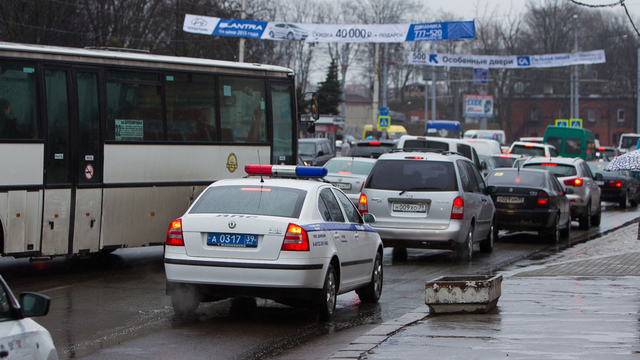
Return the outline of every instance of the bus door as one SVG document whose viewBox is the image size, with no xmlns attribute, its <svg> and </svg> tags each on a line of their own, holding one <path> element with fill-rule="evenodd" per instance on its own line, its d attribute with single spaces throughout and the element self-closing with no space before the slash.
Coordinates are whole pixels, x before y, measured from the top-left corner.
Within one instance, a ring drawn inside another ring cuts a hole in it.
<svg viewBox="0 0 640 360">
<path fill-rule="evenodd" d="M 97 176 L 100 170 L 101 154 L 99 150 L 100 138 L 97 73 L 87 72 L 73 72 L 69 70 L 44 68 L 44 81 L 46 104 L 45 182 L 43 220 L 42 255 L 52 255 L 73 254 L 98 251 L 99 241 L 102 198 L 102 191 L 99 184 L 101 176 Z"/>
</svg>

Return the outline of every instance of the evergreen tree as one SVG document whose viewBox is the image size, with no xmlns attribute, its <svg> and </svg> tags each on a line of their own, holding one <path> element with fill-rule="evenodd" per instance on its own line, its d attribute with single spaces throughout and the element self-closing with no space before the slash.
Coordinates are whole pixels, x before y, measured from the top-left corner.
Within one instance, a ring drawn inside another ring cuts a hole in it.
<svg viewBox="0 0 640 360">
<path fill-rule="evenodd" d="M 338 106 L 342 98 L 342 93 L 340 83 L 338 79 L 338 66 L 335 60 L 332 60 L 328 70 L 327 76 L 325 81 L 319 83 L 320 87 L 317 92 L 318 94 L 318 100 L 320 114 L 337 115 L 340 113 Z"/>
</svg>

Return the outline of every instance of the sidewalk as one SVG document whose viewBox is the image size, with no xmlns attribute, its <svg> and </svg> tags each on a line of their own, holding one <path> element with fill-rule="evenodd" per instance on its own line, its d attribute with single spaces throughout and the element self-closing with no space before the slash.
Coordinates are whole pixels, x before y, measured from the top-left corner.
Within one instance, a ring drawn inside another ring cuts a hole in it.
<svg viewBox="0 0 640 360">
<path fill-rule="evenodd" d="M 632 223 L 604 236 L 570 248 L 547 260 L 544 264 L 503 272 L 502 294 L 495 309 L 486 314 L 446 314 L 429 316 L 429 308 L 425 305 L 399 318 L 376 327 L 333 355 L 330 359 L 420 359 L 435 357 L 450 359 L 494 359 L 498 358 L 523 359 L 640 359 L 640 241 L 636 240 L 638 228 L 637 223 Z"/>
</svg>

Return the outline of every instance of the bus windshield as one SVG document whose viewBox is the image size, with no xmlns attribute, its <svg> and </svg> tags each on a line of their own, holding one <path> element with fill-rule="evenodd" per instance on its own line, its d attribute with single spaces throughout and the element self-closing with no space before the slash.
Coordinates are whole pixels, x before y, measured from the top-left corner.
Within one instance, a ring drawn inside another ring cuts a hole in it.
<svg viewBox="0 0 640 360">
<path fill-rule="evenodd" d="M 438 121 L 434 120 L 432 121 L 428 121 L 426 127 L 426 131 L 425 135 L 428 136 L 448 138 L 461 138 L 460 122 L 456 121 L 450 121 L 442 120 Z"/>
</svg>

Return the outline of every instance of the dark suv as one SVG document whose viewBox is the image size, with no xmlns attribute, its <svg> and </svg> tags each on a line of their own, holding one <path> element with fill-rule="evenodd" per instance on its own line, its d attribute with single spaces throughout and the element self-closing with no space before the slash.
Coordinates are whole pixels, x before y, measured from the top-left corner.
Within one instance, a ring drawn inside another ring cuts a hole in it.
<svg viewBox="0 0 640 360">
<path fill-rule="evenodd" d="M 336 156 L 330 140 L 325 138 L 305 138 L 298 140 L 298 153 L 304 162 L 312 166 L 322 166 L 330 159 Z"/>
</svg>

